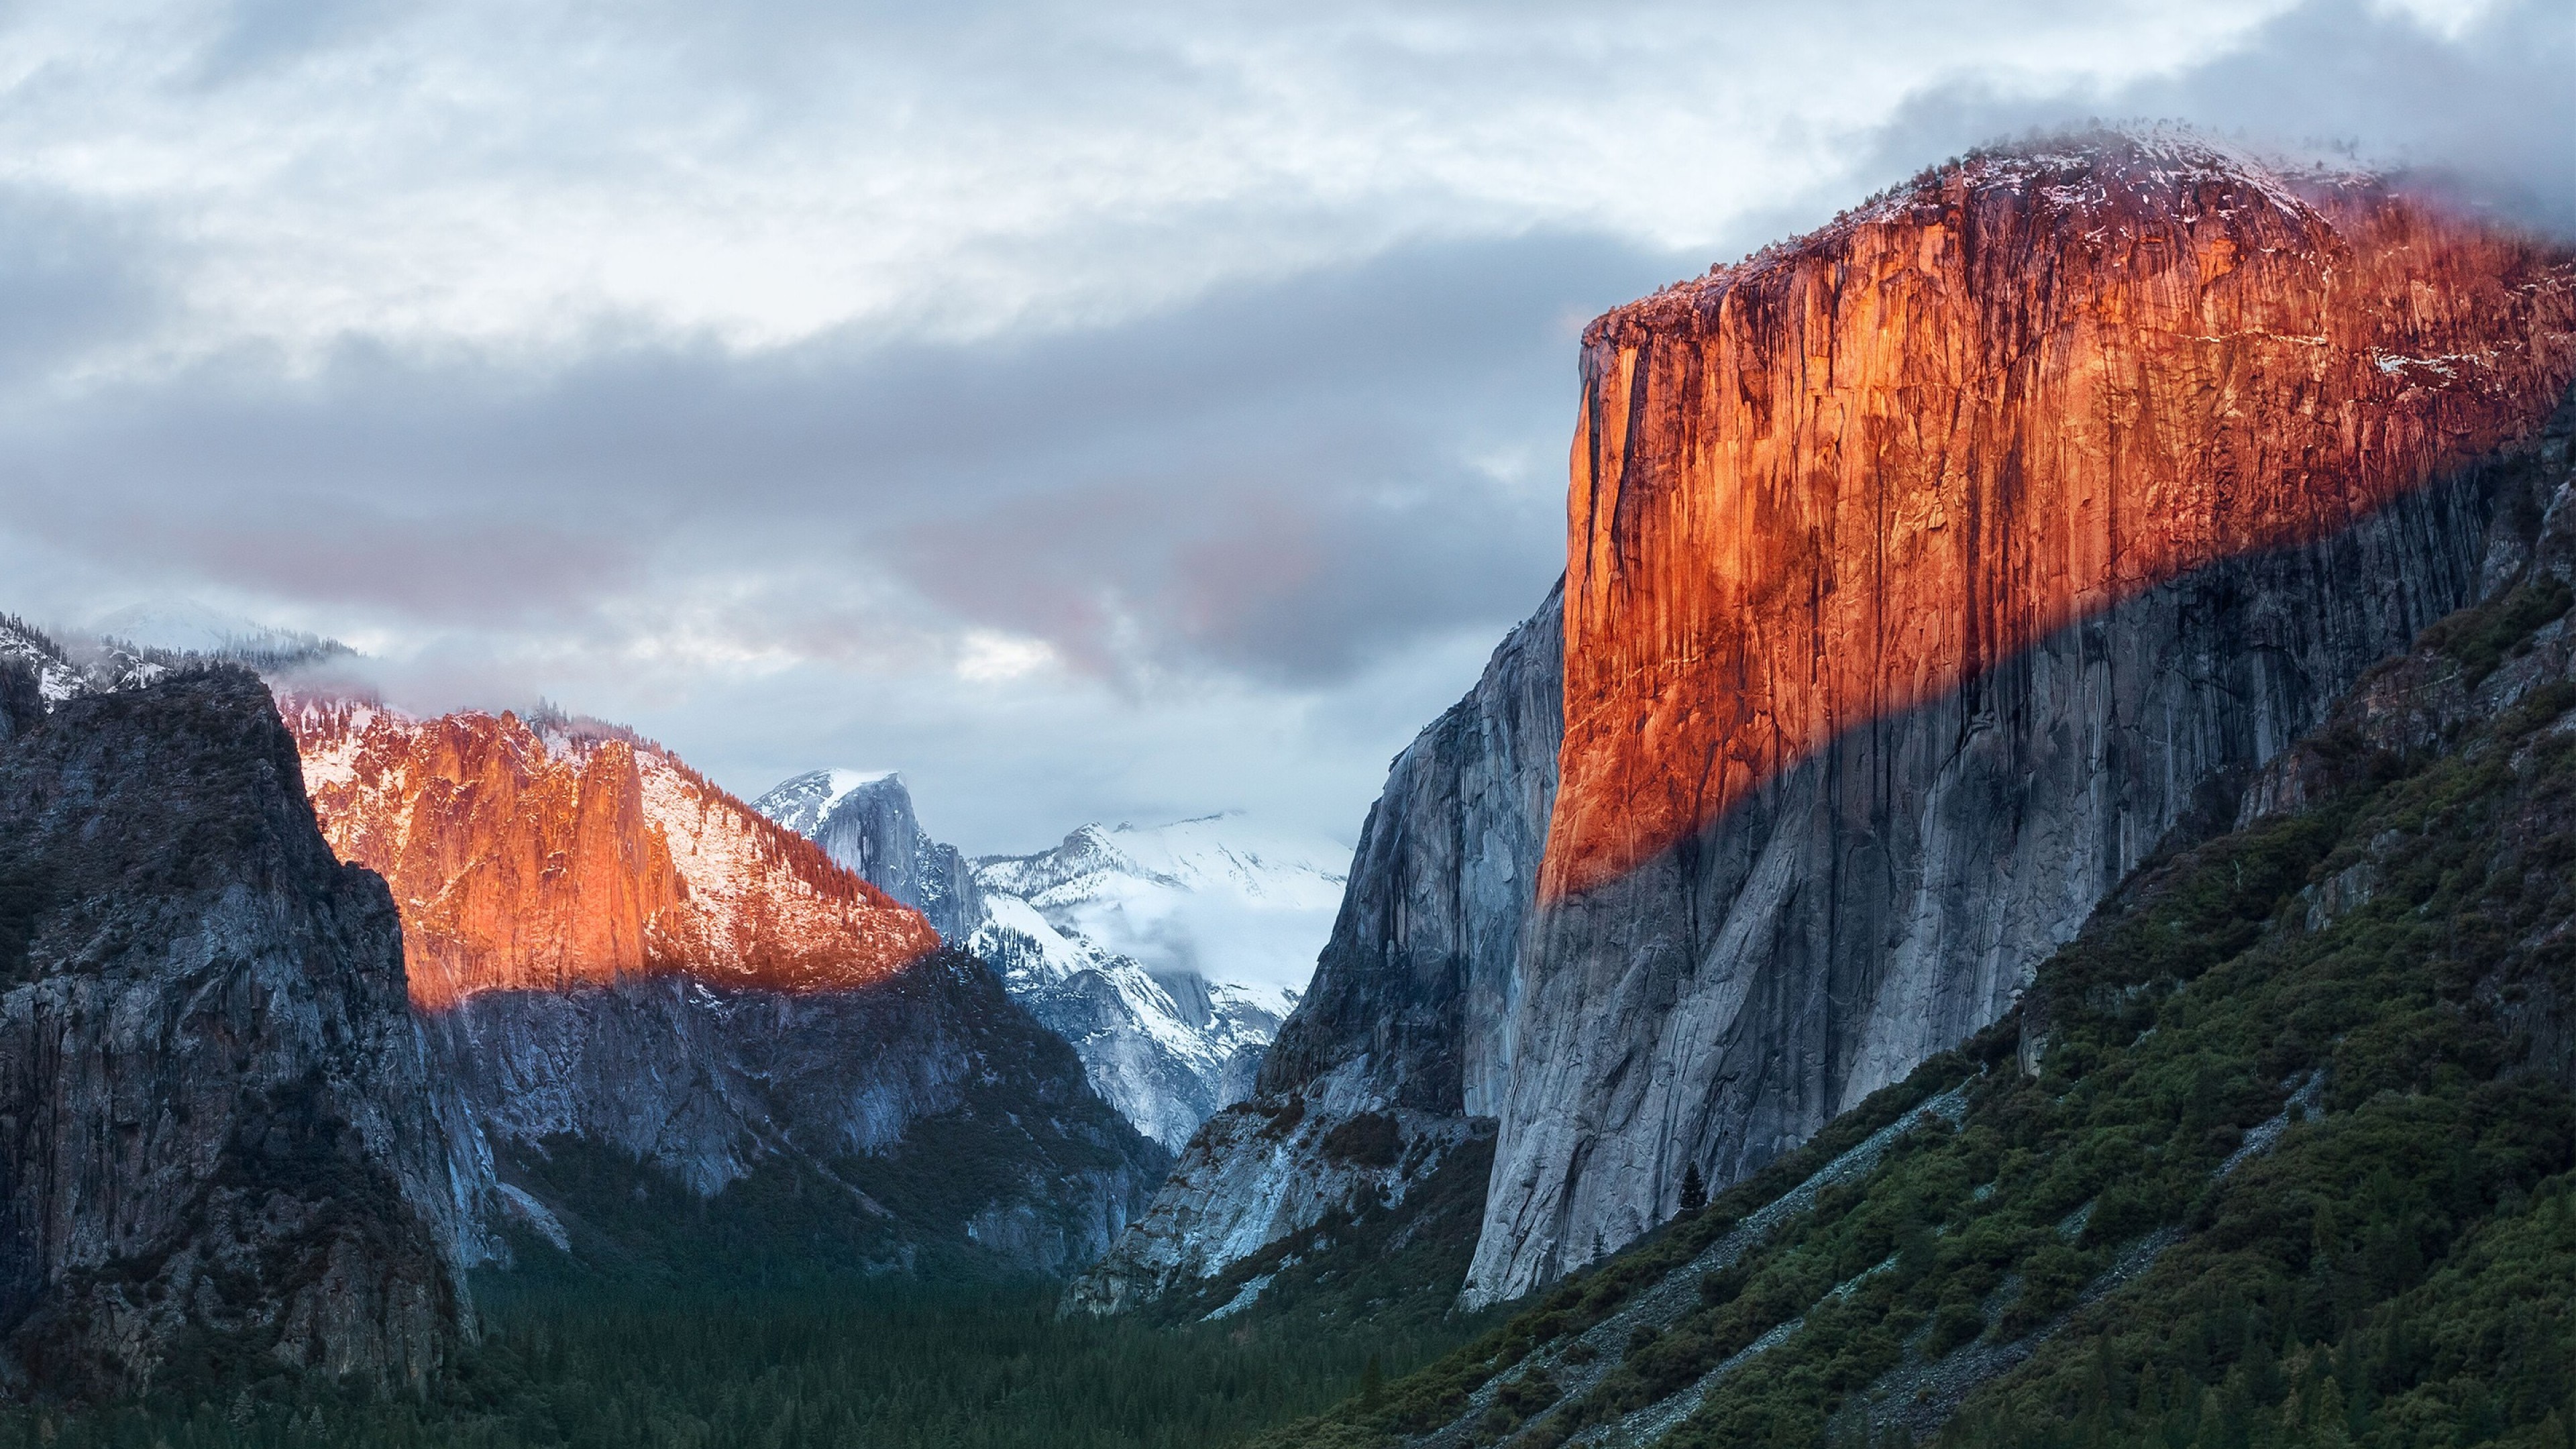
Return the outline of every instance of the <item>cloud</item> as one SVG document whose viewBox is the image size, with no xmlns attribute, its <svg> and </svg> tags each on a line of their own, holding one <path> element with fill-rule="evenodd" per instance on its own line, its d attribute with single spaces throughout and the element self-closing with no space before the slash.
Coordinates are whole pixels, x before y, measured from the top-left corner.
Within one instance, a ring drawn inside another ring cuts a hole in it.
<svg viewBox="0 0 2576 1449">
<path fill-rule="evenodd" d="M 2569 20 L 2549 4 L 1840 4 L 1322 3 L 598 6 L 573 3 L 37 3 L 0 11 L 0 555 L 10 609 L 70 617 L 173 591 L 362 644 L 411 703 L 562 701 L 635 722 L 742 789 L 832 761 L 902 765 L 938 827 L 985 848 L 1042 846 L 1082 818 L 1156 819 L 1248 805 L 1347 836 L 1394 750 L 1458 691 L 1559 569 L 1576 329 L 1597 311 L 1826 217 L 1858 195 L 1995 134 L 2094 115 L 2180 115 L 2294 144 L 2314 137 L 2431 170 L 2526 219 L 2569 224 Z"/>
<path fill-rule="evenodd" d="M 2566 81 L 2576 63 L 2576 12 L 2548 0 L 2480 4 L 2379 5 L 2357 0 L 2313 0 L 2249 30 L 2231 46 L 2195 65 L 2111 85 L 2035 86 L 2030 77 L 1974 76 L 1919 94 L 1883 129 L 1870 168 L 1894 177 L 1993 137 L 2078 122 L 2089 116 L 2174 118 L 2283 149 L 2344 157 L 2455 191 L 2519 222 L 2563 235 L 2576 235 L 2576 92 Z"/>
<path fill-rule="evenodd" d="M 859 580 L 879 607 L 1034 640 L 1096 676 L 1215 667 L 1291 682 L 1343 677 L 1365 659 L 1466 621 L 1509 620 L 1554 576 L 1566 401 L 1533 413 L 1526 400 L 1571 397 L 1571 323 L 1671 273 L 1676 263 L 1596 238 L 1530 237 L 1414 247 L 1113 326 L 976 342 L 883 342 L 843 333 L 752 356 L 667 339 L 609 346 L 567 368 L 351 345 L 308 374 L 253 355 L 94 389 L 0 434 L 0 470 L 41 485 L 14 509 L 15 531 L 49 548 L 290 602 L 304 618 L 346 613 L 417 633 L 511 625 L 608 635 L 673 627 L 665 607 L 747 595 L 757 631 L 791 633 L 802 615 L 839 608 Z"/>
</svg>

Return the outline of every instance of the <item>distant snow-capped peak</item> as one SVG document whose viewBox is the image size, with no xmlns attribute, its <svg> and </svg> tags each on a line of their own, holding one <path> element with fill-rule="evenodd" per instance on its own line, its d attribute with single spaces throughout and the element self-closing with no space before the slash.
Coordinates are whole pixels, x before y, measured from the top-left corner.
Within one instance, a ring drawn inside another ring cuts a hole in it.
<svg viewBox="0 0 2576 1449">
<path fill-rule="evenodd" d="M 1246 1092 L 1264 1050 L 1296 1003 L 1339 906 L 1346 852 L 1336 845 L 1264 831 L 1237 811 L 1148 827 L 1085 825 L 1048 851 L 968 862 L 921 830 L 901 778 L 884 771 L 816 770 L 784 780 L 753 803 L 772 820 L 807 837 L 890 893 L 927 911 L 950 941 L 964 943 L 1000 971 L 1012 995 L 1075 1048 L 1095 1089 L 1143 1132 L 1177 1150 L 1207 1116 Z"/>
<path fill-rule="evenodd" d="M 756 808 L 780 825 L 809 837 L 849 795 L 863 787 L 896 777 L 891 770 L 865 771 L 837 767 L 812 771 L 783 781 L 753 802 Z"/>
<path fill-rule="evenodd" d="M 1029 855 L 984 857 L 976 862 L 975 879 L 987 896 L 1010 895 L 1026 901 L 1059 930 L 1077 935 L 1112 953 L 1131 957 L 1157 973 L 1187 972 L 1283 1001 L 1301 989 L 1328 934 L 1345 885 L 1346 852 L 1328 841 L 1304 840 L 1259 828 L 1237 811 L 1146 827 L 1086 825 L 1072 832 L 1054 849 Z"/>
</svg>

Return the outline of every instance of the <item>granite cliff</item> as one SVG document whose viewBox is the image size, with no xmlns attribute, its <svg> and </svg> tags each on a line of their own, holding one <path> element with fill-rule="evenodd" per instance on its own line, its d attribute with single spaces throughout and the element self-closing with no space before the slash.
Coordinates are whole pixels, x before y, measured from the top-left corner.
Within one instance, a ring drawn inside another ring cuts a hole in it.
<svg viewBox="0 0 2576 1449">
<path fill-rule="evenodd" d="M 1561 601 L 1554 594 L 1497 649 L 1476 687 L 1406 747 L 1364 825 L 1342 904 L 1309 990 L 1264 1059 L 1252 1095 L 1210 1118 L 1191 1139 L 1144 1220 L 1068 1292 L 1069 1305 L 1093 1311 L 1116 1311 L 1218 1273 L 1360 1201 L 1398 1208 L 1463 1145 L 1488 1145 L 1508 1083 L 1516 964 L 1544 851 L 1560 729 Z"/>
<path fill-rule="evenodd" d="M 761 814 L 820 846 L 832 860 L 885 892 L 892 899 L 921 912 L 949 945 L 963 944 L 981 922 L 983 911 L 971 864 L 955 847 L 932 839 L 918 822 L 909 790 L 895 772 L 867 773 L 833 769 L 815 771 L 786 780 L 751 803 Z"/>
<path fill-rule="evenodd" d="M 843 1224 L 832 1241 L 887 1267 L 911 1263 L 921 1248 L 963 1247 L 1020 1267 L 1053 1270 L 1096 1258 L 1142 1203 L 1166 1161 L 1087 1088 L 1075 1055 L 1014 1005 L 989 967 L 941 944 L 932 923 L 639 736 L 591 721 L 464 713 L 423 720 L 363 702 L 291 699 L 286 710 L 324 833 L 343 857 L 381 871 L 394 890 L 434 1065 L 458 1101 L 448 1132 L 451 1156 L 492 1176 L 479 1221 L 580 1249 L 592 1182 L 560 1164 L 599 1151 L 707 1200 L 772 1170 L 797 1194 L 817 1189 Z"/>
<path fill-rule="evenodd" d="M 1812 237 L 1608 315 L 1588 330 L 1569 508 L 1565 735 L 1538 922 L 1524 950 L 1512 1079 L 1469 1302 L 1515 1296 L 1669 1216 L 1686 1168 L 1732 1183 L 2005 1010 L 2039 963 L 2172 831 L 2218 824 L 2247 775 L 2313 726 L 2365 669 L 2477 594 L 2492 508 L 2478 460 L 2537 432 L 2576 374 L 2576 266 L 2565 251 L 2456 218 L 2358 177 L 2290 178 L 2183 137 L 2111 135 L 1984 156 L 1934 172 Z"/>
<path fill-rule="evenodd" d="M 2315 724 L 2368 667 L 2502 578 L 2491 460 L 2527 443 L 2576 377 L 2576 267 L 2565 250 L 2455 216 L 2359 176 L 2288 175 L 2186 136 L 2101 134 L 1983 153 L 1924 174 L 1819 231 L 1607 315 L 1586 331 L 1562 601 L 1504 647 L 1478 689 L 1399 760 L 1373 817 L 1332 947 L 1272 1055 L 1254 1105 L 1278 1118 L 1340 1103 L 1394 1113 L 1409 1144 L 1494 1123 L 1496 1159 L 1464 1302 L 1511 1298 L 1632 1239 L 1673 1212 L 1690 1168 L 1713 1190 L 1746 1177 L 1867 1095 L 2006 1011 L 2035 969 L 2159 843 L 2226 826 L 2245 781 Z M 1143 1223 L 1075 1297 L 1109 1307 L 1240 1258 L 1357 1184 L 1312 1143 L 1235 1111 L 1210 1121 Z M 1479 811 L 1430 779 L 1522 779 Z M 1515 653 L 1540 625 L 1562 629 L 1561 675 Z M 1533 697 L 1506 708 L 1495 685 L 1516 670 Z"/>
<path fill-rule="evenodd" d="M 293 747 L 258 679 L 238 668 L 182 672 L 133 690 L 63 699 L 47 715 L 31 669 L 1 665 L 0 814 L 0 1375 L 13 1390 L 91 1395 L 222 1384 L 298 1367 L 390 1386 L 421 1386 L 473 1327 L 458 1255 L 465 1199 L 440 1144 L 425 1049 L 407 1004 L 399 923 L 381 880 L 335 859 L 313 824 Z"/>
</svg>

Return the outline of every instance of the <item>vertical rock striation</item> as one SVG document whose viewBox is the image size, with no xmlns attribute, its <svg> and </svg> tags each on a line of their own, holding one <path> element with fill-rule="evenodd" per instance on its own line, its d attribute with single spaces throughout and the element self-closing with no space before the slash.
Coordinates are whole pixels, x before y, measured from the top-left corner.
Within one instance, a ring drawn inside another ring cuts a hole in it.
<svg viewBox="0 0 2576 1449">
<path fill-rule="evenodd" d="M 465 713 L 424 720 L 349 700 L 295 699 L 288 709 L 323 832 L 344 857 L 382 870 L 394 891 L 434 1062 L 457 1106 L 448 1136 L 453 1159 L 498 1180 L 478 1206 L 485 1227 L 519 1223 L 560 1241 L 569 1210 L 516 1180 L 560 1138 L 611 1150 L 712 1198 L 768 1163 L 821 1184 L 837 1210 L 874 1220 L 891 1264 L 924 1245 L 967 1245 L 1019 1267 L 1052 1271 L 1094 1260 L 1140 1208 L 1168 1160 L 1087 1089 L 1079 1061 L 1007 997 L 989 967 L 941 944 L 930 922 L 645 740 L 596 722 Z M 975 1143 L 973 1163 L 921 1162 L 924 1137 Z M 861 1184 L 893 1175 L 927 1189 L 888 1207 Z"/>
<path fill-rule="evenodd" d="M 1177 1281 L 1206 1277 L 1358 1200 L 1400 1200 L 1501 1109 L 1512 1071 L 1515 967 L 1543 853 L 1560 734 L 1561 600 L 1555 593 L 1496 650 L 1477 686 L 1399 754 L 1363 829 L 1341 908 L 1309 990 L 1264 1059 L 1252 1097 L 1207 1120 L 1190 1142 L 1144 1218 L 1068 1295 L 1068 1306 L 1105 1313 L 1160 1295 Z M 1369 1161 L 1333 1148 L 1336 1132 L 1365 1116 L 1395 1125 L 1398 1150 Z"/>
<path fill-rule="evenodd" d="M 245 670 L 225 669 L 173 676 L 133 691 L 69 699 L 45 718 L 10 709 L 16 739 L 0 744 L 0 1346 L 0 1372 L 13 1388 L 90 1395 L 216 1383 L 293 1366 L 393 1385 L 419 1386 L 470 1328 L 458 1257 L 460 1192 L 440 1147 L 422 1041 L 407 1005 L 399 922 L 380 879 L 335 860 L 313 824 L 293 747 L 262 684 Z"/>
<path fill-rule="evenodd" d="M 1109 1307 L 1224 1266 L 1355 1185 L 1305 1125 L 1381 1109 L 1454 1124 L 1492 1115 L 1500 1137 L 1466 1303 L 1511 1297 L 1631 1239 L 1673 1210 L 1687 1168 L 1714 1188 L 1740 1177 L 2007 1008 L 2034 965 L 2163 840 L 2228 821 L 2241 786 L 2413 632 L 2512 574 L 2490 547 L 2492 454 L 2534 434 L 2576 374 L 2576 269 L 2566 251 L 2460 219 L 2362 178 L 2284 175 L 2181 135 L 2096 134 L 1987 154 L 1938 170 L 1811 235 L 1607 315 L 1588 331 L 1571 484 L 1560 676 L 1519 656 L 1539 620 L 1508 641 L 1482 686 L 1397 761 L 1313 989 L 1274 1047 L 1254 1102 L 1207 1124 L 1149 1215 L 1074 1298 Z"/>
<path fill-rule="evenodd" d="M 1521 959 L 1513 1070 L 1469 1302 L 1512 1296 L 1632 1238 L 1671 1210 L 1686 1166 L 1728 1183 L 2003 1010 L 2031 970 L 2158 841 L 2308 729 L 2365 668 L 2474 594 L 2488 515 L 2474 460 L 2538 426 L 2576 373 L 2576 271 L 2565 252 L 2453 219 L 2357 178 L 2291 180 L 2184 138 L 2108 134 L 1949 166 L 1807 238 L 1607 315 L 1588 331 L 1569 513 L 1564 744 L 1537 919 Z"/>
<path fill-rule="evenodd" d="M 786 780 L 751 803 L 761 814 L 818 845 L 835 862 L 881 889 L 891 898 L 922 913 L 949 945 L 962 945 L 981 922 L 983 910 L 971 863 L 953 846 L 931 839 L 918 822 L 911 797 L 899 774 L 818 770 Z"/>
</svg>

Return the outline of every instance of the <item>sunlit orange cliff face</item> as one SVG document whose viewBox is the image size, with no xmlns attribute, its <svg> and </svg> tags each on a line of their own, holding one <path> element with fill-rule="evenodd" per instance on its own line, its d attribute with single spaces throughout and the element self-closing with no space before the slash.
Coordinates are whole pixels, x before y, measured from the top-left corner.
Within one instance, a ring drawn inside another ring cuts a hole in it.
<svg viewBox="0 0 2576 1449">
<path fill-rule="evenodd" d="M 485 989 L 556 989 L 636 974 L 681 973 L 717 984 L 799 990 L 854 986 L 882 979 L 937 947 L 937 934 L 924 920 L 646 741 L 599 727 L 548 724 L 542 731 L 513 715 L 469 712 L 422 720 L 359 702 L 288 697 L 280 708 L 299 745 L 308 792 L 327 839 L 340 857 L 383 875 L 399 908 L 413 1002 L 441 1010 Z"/>
<path fill-rule="evenodd" d="M 2077 149 L 1978 158 L 1934 172 L 1811 236 L 1607 314 L 1585 334 L 1583 406 L 1572 450 L 1565 622 L 1565 733 L 1541 894 L 1551 900 L 1603 884 L 1693 835 L 1839 733 L 1939 696 L 2069 623 L 2207 563 L 2321 538 L 2540 423 L 2576 374 L 2576 275 L 2567 252 L 2397 196 L 2366 178 L 2284 178 L 2192 142 L 2114 136 Z"/>
</svg>

